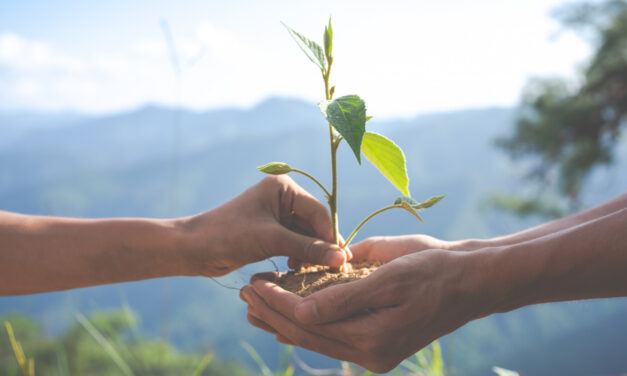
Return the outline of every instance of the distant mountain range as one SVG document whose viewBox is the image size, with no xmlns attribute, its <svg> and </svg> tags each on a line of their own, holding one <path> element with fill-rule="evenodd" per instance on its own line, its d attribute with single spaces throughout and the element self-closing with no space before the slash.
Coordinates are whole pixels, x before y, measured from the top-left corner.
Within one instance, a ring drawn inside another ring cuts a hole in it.
<svg viewBox="0 0 627 376">
<path fill-rule="evenodd" d="M 194 214 L 219 205 L 262 178 L 254 167 L 272 161 L 285 161 L 328 181 L 329 156 L 326 126 L 315 104 L 276 97 L 247 110 L 228 109 L 199 112 L 154 106 L 110 116 L 19 114 L 0 114 L 0 209 L 26 213 L 94 217 L 117 216 L 141 216 L 164 217 Z M 418 223 L 405 213 L 390 212 L 367 225 L 360 236 L 422 232 L 449 239 L 492 236 L 513 231 L 535 224 L 537 220 L 524 221 L 484 209 L 483 201 L 491 192 L 525 190 L 519 178 L 524 172 L 493 146 L 493 139 L 511 130 L 516 111 L 506 108 L 489 108 L 423 115 L 410 119 L 388 120 L 373 119 L 367 126 L 394 139 L 406 152 L 413 196 L 420 199 L 443 193 L 449 194 L 440 205 L 424 213 L 425 224 Z M 617 299 L 535 306 L 473 322 L 444 339 L 453 363 L 465 375 L 487 375 L 492 364 L 517 369 L 529 375 L 583 375 L 627 372 L 627 334 L 627 299 Z M 173 278 L 22 297 L 0 298 L 0 313 L 14 311 L 36 315 L 51 334 L 74 318 L 73 312 L 119 307 L 125 301 L 142 316 L 142 329 L 157 336 L 164 335 L 183 348 L 216 348 L 222 356 L 248 359 L 238 344 L 243 339 L 253 344 L 271 365 L 279 354 L 273 338 L 248 326 L 237 293 L 203 278 Z M 385 205 L 398 196 L 393 187 L 368 163 L 358 166 L 347 147 L 341 147 L 339 169 L 341 230 L 347 231 L 372 209 Z M 627 144 L 621 143 L 616 165 L 593 172 L 584 199 L 591 206 L 626 190 L 627 184 Z M 253 272 L 273 268 L 268 262 L 253 265 L 220 280 L 239 288 Z M 336 365 L 335 361 L 301 351 L 306 361 L 320 368 Z M 308 181 L 294 178 L 319 198 L 318 188 Z"/>
</svg>

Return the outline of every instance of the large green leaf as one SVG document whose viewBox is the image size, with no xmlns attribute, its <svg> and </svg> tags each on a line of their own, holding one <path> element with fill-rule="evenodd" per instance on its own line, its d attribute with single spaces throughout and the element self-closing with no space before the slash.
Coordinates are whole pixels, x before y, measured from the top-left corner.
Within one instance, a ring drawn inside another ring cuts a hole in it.
<svg viewBox="0 0 627 376">
<path fill-rule="evenodd" d="M 282 23 L 296 42 L 301 49 L 311 61 L 315 64 L 322 70 L 326 70 L 327 66 L 325 55 L 323 50 L 321 46 L 315 42 L 310 40 L 301 34 L 297 32 L 288 26 L 284 23 Z"/>
<path fill-rule="evenodd" d="M 379 134 L 367 131 L 364 135 L 361 150 L 366 158 L 405 196 L 410 196 L 409 189 L 409 179 L 407 174 L 405 157 L 401 149 L 394 142 Z"/>
<path fill-rule="evenodd" d="M 332 101 L 324 101 L 319 104 L 320 110 L 329 122 L 341 135 L 347 142 L 353 151 L 359 163 L 361 163 L 361 146 L 365 131 L 366 115 L 366 110 L 365 103 L 358 95 L 346 95 L 338 98 Z"/>
</svg>

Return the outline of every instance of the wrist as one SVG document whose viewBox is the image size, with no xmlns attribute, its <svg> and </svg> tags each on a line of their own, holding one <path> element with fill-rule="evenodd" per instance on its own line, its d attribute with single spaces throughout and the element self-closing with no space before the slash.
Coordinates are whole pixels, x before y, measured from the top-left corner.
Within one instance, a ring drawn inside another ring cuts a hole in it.
<svg viewBox="0 0 627 376">
<path fill-rule="evenodd" d="M 536 302 L 538 287 L 541 280 L 544 261 L 542 257 L 530 256 L 533 251 L 529 248 L 534 244 L 516 244 L 510 246 L 488 247 L 464 254 L 467 259 L 468 279 L 469 293 L 476 305 L 476 318 L 484 317 L 494 313 L 504 313 Z"/>
<path fill-rule="evenodd" d="M 195 276 L 200 275 L 200 271 L 201 267 L 199 258 L 203 253 L 199 250 L 203 248 L 200 244 L 200 240 L 198 235 L 200 226 L 198 219 L 199 215 L 194 216 L 178 218 L 167 220 L 170 228 L 170 232 L 171 246 L 169 252 L 169 257 L 173 266 L 175 265 L 178 271 L 178 275 L 189 276 Z"/>
</svg>

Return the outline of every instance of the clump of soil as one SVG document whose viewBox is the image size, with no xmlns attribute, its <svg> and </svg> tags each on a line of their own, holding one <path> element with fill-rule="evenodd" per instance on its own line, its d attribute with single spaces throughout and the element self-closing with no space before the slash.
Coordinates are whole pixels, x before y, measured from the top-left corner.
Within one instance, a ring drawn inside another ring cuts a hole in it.
<svg viewBox="0 0 627 376">
<path fill-rule="evenodd" d="M 320 266 L 315 266 L 303 267 L 299 270 L 280 273 L 275 282 L 275 283 L 284 289 L 303 297 L 307 296 L 315 292 L 334 285 L 345 283 L 364 278 L 376 270 L 382 263 L 376 262 L 366 261 L 368 262 L 350 263 L 346 263 L 346 268 L 339 272 L 335 272 L 328 267 Z"/>
</svg>

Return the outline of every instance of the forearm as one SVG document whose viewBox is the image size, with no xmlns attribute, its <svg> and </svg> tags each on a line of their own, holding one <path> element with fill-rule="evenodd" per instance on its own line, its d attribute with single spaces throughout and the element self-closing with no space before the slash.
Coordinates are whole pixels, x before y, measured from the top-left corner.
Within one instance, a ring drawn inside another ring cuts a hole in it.
<svg viewBox="0 0 627 376">
<path fill-rule="evenodd" d="M 627 296 L 627 208 L 579 225 L 565 229 L 559 232 L 508 247 L 486 249 L 468 254 L 474 266 L 489 271 L 474 281 L 479 281 L 476 289 L 477 295 L 482 297 L 485 310 L 482 315 L 498 312 L 504 312 L 527 305 L 548 302 L 609 297 Z"/>
<path fill-rule="evenodd" d="M 30 216 L 0 212 L 0 295 L 18 295 L 137 280 L 187 274 L 189 268 L 184 257 L 180 254 L 184 250 L 177 221 L 152 219 L 77 219 Z"/>
<path fill-rule="evenodd" d="M 513 245 L 535 239 L 573 227 L 607 215 L 613 213 L 622 209 L 627 208 L 627 192 L 603 204 L 583 212 L 553 221 L 528 229 L 516 233 L 489 239 L 472 239 L 450 242 L 448 249 L 465 251 L 470 250 L 474 250 L 489 247 L 497 247 Z"/>
</svg>

